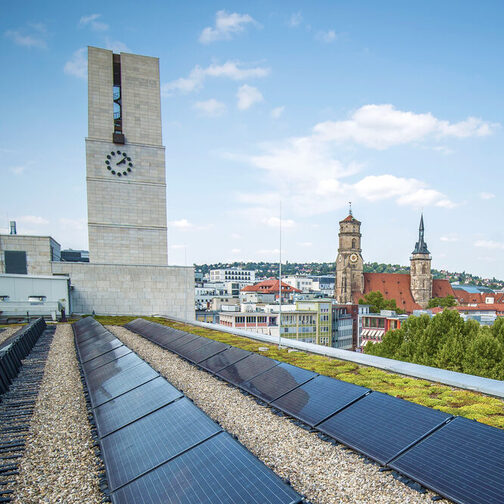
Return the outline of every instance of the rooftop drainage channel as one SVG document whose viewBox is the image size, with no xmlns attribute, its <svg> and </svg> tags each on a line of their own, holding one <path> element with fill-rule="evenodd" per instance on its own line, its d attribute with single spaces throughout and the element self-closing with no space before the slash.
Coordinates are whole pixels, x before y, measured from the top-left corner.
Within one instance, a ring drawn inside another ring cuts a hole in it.
<svg viewBox="0 0 504 504">
<path fill-rule="evenodd" d="M 10 502 L 14 499 L 15 489 L 15 477 L 18 473 L 18 465 L 25 447 L 31 419 L 43 377 L 46 362 L 55 331 L 55 326 L 48 327 L 39 323 L 36 330 L 41 332 L 31 336 L 37 340 L 30 352 L 23 360 L 16 377 L 11 379 L 8 391 L 0 396 L 0 503 Z"/>
</svg>

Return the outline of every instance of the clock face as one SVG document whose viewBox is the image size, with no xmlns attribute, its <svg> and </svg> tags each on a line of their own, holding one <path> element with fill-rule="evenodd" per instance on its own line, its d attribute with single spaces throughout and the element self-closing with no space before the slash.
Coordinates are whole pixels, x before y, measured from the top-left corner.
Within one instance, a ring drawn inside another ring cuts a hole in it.
<svg viewBox="0 0 504 504">
<path fill-rule="evenodd" d="M 350 260 L 353 264 L 354 263 L 356 262 L 358 258 L 357 254 L 354 253 L 350 255 Z"/>
<path fill-rule="evenodd" d="M 116 150 L 118 151 L 111 151 L 106 157 L 105 161 L 105 165 L 107 169 L 112 175 L 120 177 L 127 176 L 132 173 L 133 165 L 132 158 L 124 151 Z"/>
</svg>

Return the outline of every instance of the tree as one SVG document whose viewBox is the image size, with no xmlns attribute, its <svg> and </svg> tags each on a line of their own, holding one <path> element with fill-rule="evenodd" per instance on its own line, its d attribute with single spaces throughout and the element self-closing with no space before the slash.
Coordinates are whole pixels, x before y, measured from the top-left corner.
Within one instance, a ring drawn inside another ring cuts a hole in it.
<svg viewBox="0 0 504 504">
<path fill-rule="evenodd" d="M 370 305 L 370 312 L 375 313 L 380 313 L 381 310 L 393 310 L 400 314 L 405 312 L 396 306 L 396 299 L 386 299 L 380 291 L 373 291 L 366 294 L 363 298 L 359 299 L 359 304 L 363 304 Z"/>
<path fill-rule="evenodd" d="M 457 302 L 455 297 L 453 295 L 449 295 L 445 297 L 432 298 L 429 302 L 427 306 L 427 308 L 441 307 L 443 308 L 456 306 Z"/>
<path fill-rule="evenodd" d="M 479 335 L 472 341 L 467 350 L 463 363 L 464 372 L 470 374 L 502 380 L 504 378 L 502 358 L 503 360 L 504 349 L 498 340 L 492 335 L 491 331 L 481 331 Z"/>
<path fill-rule="evenodd" d="M 420 340 L 414 358 L 414 362 L 429 366 L 436 366 L 437 355 L 440 350 L 445 344 L 448 339 L 452 338 L 461 337 L 463 332 L 464 322 L 457 311 L 445 309 L 442 313 L 436 315 L 431 320 Z"/>
</svg>

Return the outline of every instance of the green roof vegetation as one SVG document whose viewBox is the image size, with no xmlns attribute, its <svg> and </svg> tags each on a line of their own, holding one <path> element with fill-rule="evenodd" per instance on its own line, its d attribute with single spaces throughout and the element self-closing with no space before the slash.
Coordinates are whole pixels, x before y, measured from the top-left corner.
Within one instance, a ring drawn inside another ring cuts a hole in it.
<svg viewBox="0 0 504 504">
<path fill-rule="evenodd" d="M 451 414 L 466 417 L 496 427 L 504 429 L 504 401 L 475 392 L 453 388 L 448 386 L 387 372 L 379 369 L 360 365 L 350 362 L 299 351 L 291 352 L 284 348 L 279 349 L 277 346 L 226 333 L 216 330 L 203 328 L 155 317 L 142 317 L 147 320 L 219 341 L 246 350 L 266 355 L 271 358 L 317 372 L 317 373 L 362 386 Z M 109 317 L 95 316 L 96 320 L 105 325 L 123 325 L 139 317 Z M 267 347 L 268 351 L 260 352 L 259 347 Z"/>
<path fill-rule="evenodd" d="M 432 318 L 426 315 L 418 317 L 409 317 L 402 325 L 400 329 L 387 332 L 380 343 L 366 344 L 365 353 L 474 375 L 500 380 L 504 380 L 504 318 L 499 316 L 492 326 L 481 326 L 477 321 L 471 320 L 464 321 L 457 311 L 446 309 Z"/>
</svg>

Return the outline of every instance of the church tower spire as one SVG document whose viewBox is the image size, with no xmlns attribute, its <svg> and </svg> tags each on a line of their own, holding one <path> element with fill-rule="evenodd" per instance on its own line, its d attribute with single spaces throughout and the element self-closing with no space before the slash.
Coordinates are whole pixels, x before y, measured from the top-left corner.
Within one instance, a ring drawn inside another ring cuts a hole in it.
<svg viewBox="0 0 504 504">
<path fill-rule="evenodd" d="M 424 240 L 424 229 L 423 214 L 422 212 L 419 228 L 419 238 L 417 242 L 416 243 L 415 248 L 413 252 L 413 254 L 430 254 L 430 253 Z"/>
<path fill-rule="evenodd" d="M 411 256 L 410 261 L 410 287 L 413 298 L 422 308 L 426 308 L 429 301 L 432 297 L 432 291 L 431 256 L 424 238 L 424 227 L 423 214 L 422 212 L 419 227 L 419 237 Z"/>
</svg>

